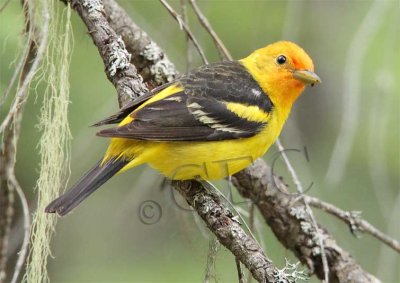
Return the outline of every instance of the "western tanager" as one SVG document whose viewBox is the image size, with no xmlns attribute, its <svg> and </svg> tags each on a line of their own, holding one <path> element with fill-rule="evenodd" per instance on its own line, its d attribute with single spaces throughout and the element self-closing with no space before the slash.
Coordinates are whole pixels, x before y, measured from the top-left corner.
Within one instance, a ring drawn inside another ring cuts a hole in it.
<svg viewBox="0 0 400 283">
<path fill-rule="evenodd" d="M 209 180 L 222 178 L 235 173 L 248 166 L 251 162 L 265 153 L 279 135 L 294 102 L 303 91 L 306 85 L 313 85 L 320 82 L 320 78 L 314 73 L 313 62 L 302 48 L 291 42 L 281 41 L 257 50 L 244 59 L 237 61 L 225 61 L 202 66 L 189 72 L 173 82 L 154 89 L 147 94 L 136 99 L 112 116 L 95 125 L 120 123 L 117 126 L 99 131 L 99 136 L 112 138 L 105 156 L 74 185 L 69 191 L 49 204 L 45 211 L 51 213 L 66 214 L 115 174 L 145 163 L 156 169 L 168 178 L 177 180 L 192 179 L 198 177 Z"/>
</svg>

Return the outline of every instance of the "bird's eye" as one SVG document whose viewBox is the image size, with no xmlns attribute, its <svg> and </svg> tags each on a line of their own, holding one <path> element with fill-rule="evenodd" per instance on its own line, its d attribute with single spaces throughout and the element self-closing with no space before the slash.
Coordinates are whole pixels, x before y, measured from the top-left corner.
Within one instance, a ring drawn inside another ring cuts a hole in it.
<svg viewBox="0 0 400 283">
<path fill-rule="evenodd" d="M 287 58 L 283 55 L 281 55 L 277 57 L 276 62 L 281 65 L 285 64 L 287 60 Z"/>
</svg>

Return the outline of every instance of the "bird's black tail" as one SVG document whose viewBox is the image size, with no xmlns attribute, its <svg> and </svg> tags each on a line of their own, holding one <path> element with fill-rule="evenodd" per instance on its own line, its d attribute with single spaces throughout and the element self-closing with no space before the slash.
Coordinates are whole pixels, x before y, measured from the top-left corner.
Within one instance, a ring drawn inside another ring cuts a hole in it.
<svg viewBox="0 0 400 283">
<path fill-rule="evenodd" d="M 66 215 L 68 213 L 109 179 L 124 167 L 130 160 L 118 159 L 113 158 L 109 160 L 103 164 L 101 164 L 101 160 L 90 170 L 68 191 L 53 201 L 45 208 L 45 212 L 50 213 L 57 213 L 62 216 Z"/>
</svg>

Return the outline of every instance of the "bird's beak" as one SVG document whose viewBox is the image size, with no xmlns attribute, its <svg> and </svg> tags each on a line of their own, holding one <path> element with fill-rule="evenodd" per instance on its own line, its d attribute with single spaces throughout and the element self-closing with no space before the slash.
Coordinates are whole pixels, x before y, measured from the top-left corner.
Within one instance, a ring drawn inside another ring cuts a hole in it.
<svg viewBox="0 0 400 283">
<path fill-rule="evenodd" d="M 315 84 L 321 83 L 321 80 L 318 75 L 311 71 L 307 70 L 294 70 L 293 73 L 293 77 L 296 79 L 301 81 L 305 84 L 309 84 L 312 86 Z"/>
</svg>

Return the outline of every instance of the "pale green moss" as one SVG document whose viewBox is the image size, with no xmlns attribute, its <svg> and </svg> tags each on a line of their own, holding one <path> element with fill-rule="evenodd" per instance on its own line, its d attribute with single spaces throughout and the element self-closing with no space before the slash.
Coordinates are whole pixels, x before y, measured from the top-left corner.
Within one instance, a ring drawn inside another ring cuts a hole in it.
<svg viewBox="0 0 400 283">
<path fill-rule="evenodd" d="M 46 84 L 46 90 L 43 94 L 43 103 L 38 128 L 43 132 L 38 146 L 41 155 L 40 168 L 40 175 L 36 185 L 36 191 L 38 199 L 37 209 L 33 217 L 29 255 L 27 269 L 23 282 L 39 282 L 44 283 L 50 281 L 47 271 L 47 259 L 51 255 L 50 242 L 56 223 L 56 215 L 44 214 L 44 209 L 58 194 L 59 190 L 64 188 L 69 175 L 70 143 L 71 136 L 67 117 L 69 100 L 69 84 L 68 79 L 70 58 L 72 47 L 72 33 L 70 24 L 71 8 L 65 8 L 56 0 L 35 0 L 34 4 L 30 5 L 32 9 L 36 9 L 36 25 L 40 27 L 40 23 L 48 23 L 48 43 L 45 56 L 38 75 L 39 82 Z"/>
</svg>

